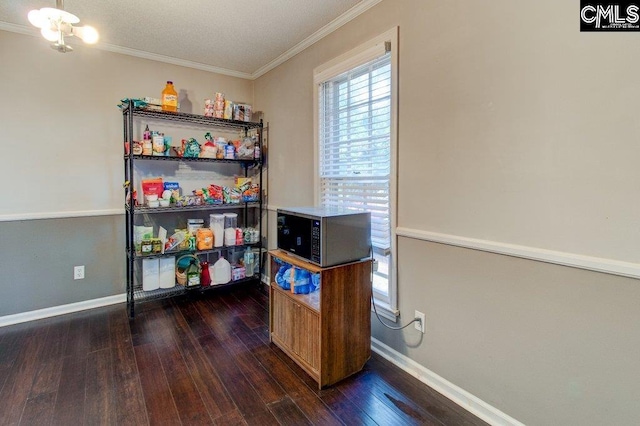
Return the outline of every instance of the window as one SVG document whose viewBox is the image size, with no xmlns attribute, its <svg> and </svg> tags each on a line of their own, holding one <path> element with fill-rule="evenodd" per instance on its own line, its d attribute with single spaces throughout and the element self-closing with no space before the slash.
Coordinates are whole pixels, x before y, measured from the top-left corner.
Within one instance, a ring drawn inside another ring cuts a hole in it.
<svg viewBox="0 0 640 426">
<path fill-rule="evenodd" d="M 395 74 L 393 46 L 396 39 L 391 31 L 384 36 L 349 53 L 316 70 L 314 81 L 317 85 L 316 119 L 317 159 L 316 163 L 317 203 L 322 206 L 338 207 L 371 211 L 373 253 L 378 267 L 374 274 L 373 287 L 376 303 L 395 319 L 395 241 L 394 223 L 395 213 L 395 104 Z"/>
</svg>

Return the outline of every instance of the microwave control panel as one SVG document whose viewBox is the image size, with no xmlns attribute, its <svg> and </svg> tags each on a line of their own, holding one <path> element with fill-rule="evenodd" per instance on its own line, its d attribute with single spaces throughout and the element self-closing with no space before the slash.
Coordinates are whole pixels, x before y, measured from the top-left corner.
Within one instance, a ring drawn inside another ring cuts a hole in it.
<svg viewBox="0 0 640 426">
<path fill-rule="evenodd" d="M 319 264 L 320 262 L 321 245 L 320 240 L 320 221 L 314 219 L 312 223 L 311 242 L 311 261 Z"/>
</svg>

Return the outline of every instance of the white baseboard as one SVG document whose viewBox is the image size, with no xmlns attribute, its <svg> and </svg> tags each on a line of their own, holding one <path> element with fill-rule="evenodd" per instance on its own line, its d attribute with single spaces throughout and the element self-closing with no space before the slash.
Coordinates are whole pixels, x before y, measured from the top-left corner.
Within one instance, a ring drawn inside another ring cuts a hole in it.
<svg viewBox="0 0 640 426">
<path fill-rule="evenodd" d="M 47 308 L 21 313 L 10 315 L 0 317 L 0 327 L 56 316 L 96 308 L 121 303 L 126 302 L 126 293 L 95 299 L 63 305 Z"/>
<path fill-rule="evenodd" d="M 384 358 L 462 407 L 484 421 L 492 425 L 517 426 L 524 426 L 524 424 L 511 417 L 494 407 L 445 379 L 409 358 L 393 349 L 373 337 L 371 346 L 372 350 Z"/>
</svg>

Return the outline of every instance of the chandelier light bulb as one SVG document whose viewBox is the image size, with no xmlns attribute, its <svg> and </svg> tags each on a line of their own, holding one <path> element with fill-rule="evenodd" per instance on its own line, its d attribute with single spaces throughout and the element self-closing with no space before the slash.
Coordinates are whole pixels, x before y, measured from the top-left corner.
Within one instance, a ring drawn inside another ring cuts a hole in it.
<svg viewBox="0 0 640 426">
<path fill-rule="evenodd" d="M 96 44 L 100 36 L 95 28 L 91 26 L 86 25 L 81 27 L 72 27 L 72 34 L 77 36 L 82 39 L 85 43 L 90 44 Z"/>
<path fill-rule="evenodd" d="M 30 23 L 34 26 L 38 28 L 42 28 L 45 23 L 46 25 L 46 18 L 44 18 L 40 12 L 40 10 L 31 10 L 28 14 L 28 19 Z"/>
<path fill-rule="evenodd" d="M 53 42 L 58 41 L 59 36 L 59 32 L 50 28 L 46 26 L 43 26 L 41 30 L 41 35 L 47 40 Z"/>
<path fill-rule="evenodd" d="M 81 20 L 77 16 L 64 10 L 55 8 L 41 8 L 40 11 L 41 16 L 45 17 L 52 20 L 65 22 L 71 24 L 76 24 Z"/>
</svg>

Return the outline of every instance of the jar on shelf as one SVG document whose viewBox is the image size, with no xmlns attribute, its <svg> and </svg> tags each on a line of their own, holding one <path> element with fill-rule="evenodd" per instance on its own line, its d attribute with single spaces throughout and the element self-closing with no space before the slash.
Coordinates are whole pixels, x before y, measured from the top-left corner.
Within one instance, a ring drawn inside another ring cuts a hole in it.
<svg viewBox="0 0 640 426">
<path fill-rule="evenodd" d="M 210 214 L 210 224 L 209 226 L 213 233 L 214 237 L 214 247 L 222 247 L 224 244 L 224 214 Z"/>
<path fill-rule="evenodd" d="M 236 246 L 236 239 L 237 217 L 237 213 L 224 213 L 224 246 Z"/>
<path fill-rule="evenodd" d="M 200 286 L 200 267 L 196 259 L 192 259 L 186 271 L 187 281 L 186 283 L 187 287 L 193 287 Z"/>
</svg>

